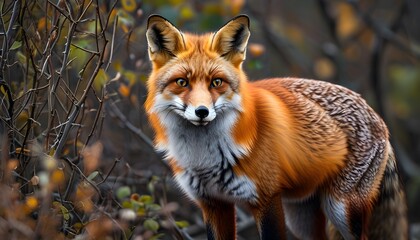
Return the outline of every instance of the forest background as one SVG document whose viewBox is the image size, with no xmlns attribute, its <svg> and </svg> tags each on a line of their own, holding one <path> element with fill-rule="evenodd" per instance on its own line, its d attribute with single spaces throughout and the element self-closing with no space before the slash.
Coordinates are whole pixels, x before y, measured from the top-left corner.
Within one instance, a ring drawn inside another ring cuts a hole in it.
<svg viewBox="0 0 420 240">
<path fill-rule="evenodd" d="M 1 0 L 0 8 L 0 236 L 10 239 L 63 239 L 67 238 L 124 239 L 195 239 L 204 237 L 205 231 L 200 212 L 174 184 L 168 166 L 152 146 L 153 133 L 148 124 L 143 107 L 146 94 L 145 84 L 151 68 L 148 60 L 145 33 L 147 17 L 152 14 L 161 14 L 182 30 L 197 33 L 215 31 L 237 14 L 247 14 L 251 20 L 251 36 L 244 68 L 251 80 L 269 77 L 288 76 L 318 79 L 343 85 L 361 94 L 385 120 L 389 127 L 406 193 L 413 239 L 420 239 L 420 0 L 297 0 L 293 1 L 269 0 L 256 1 L 232 0 L 193 1 L 189 0 L 70 0 Z M 254 239 L 257 231 L 247 210 L 239 207 L 238 212 L 238 239 Z"/>
</svg>

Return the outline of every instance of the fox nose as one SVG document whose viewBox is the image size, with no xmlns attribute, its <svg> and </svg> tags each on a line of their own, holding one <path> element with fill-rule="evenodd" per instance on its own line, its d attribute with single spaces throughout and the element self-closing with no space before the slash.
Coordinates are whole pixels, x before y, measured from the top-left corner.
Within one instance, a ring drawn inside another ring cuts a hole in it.
<svg viewBox="0 0 420 240">
<path fill-rule="evenodd" d="M 202 105 L 198 107 L 195 110 L 195 112 L 196 116 L 202 119 L 208 116 L 209 114 L 209 109 L 206 107 Z"/>
</svg>

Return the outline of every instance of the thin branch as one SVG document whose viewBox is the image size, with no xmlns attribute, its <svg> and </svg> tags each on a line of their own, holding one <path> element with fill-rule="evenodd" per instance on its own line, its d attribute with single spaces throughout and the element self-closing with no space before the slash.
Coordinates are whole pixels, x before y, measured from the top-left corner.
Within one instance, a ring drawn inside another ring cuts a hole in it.
<svg viewBox="0 0 420 240">
<path fill-rule="evenodd" d="M 118 25 L 118 15 L 116 15 L 114 22 L 113 30 L 112 34 L 111 43 L 110 54 L 107 65 L 105 68 L 105 71 L 107 71 L 109 67 L 112 62 L 114 49 L 115 38 L 117 25 Z"/>
<path fill-rule="evenodd" d="M 116 166 L 120 161 L 120 159 L 116 159 L 108 172 L 102 180 L 103 181 L 98 182 L 97 185 L 98 186 L 104 183 L 105 182 L 106 182 L 110 175 L 112 173 Z"/>
<path fill-rule="evenodd" d="M 67 19 L 72 23 L 76 22 L 72 19 L 70 12 L 68 13 L 70 14 L 67 14 L 57 5 L 50 0 L 48 0 L 48 3 L 52 6 L 59 12 Z"/>
<path fill-rule="evenodd" d="M 99 120 L 102 113 L 104 103 L 105 95 L 105 87 L 102 91 L 102 94 L 101 99 L 98 99 L 99 103 L 99 107 L 96 112 L 94 121 L 91 130 L 88 135 L 85 143 L 84 148 L 89 145 L 90 140 L 92 137 L 94 133 L 97 128 L 97 125 Z"/>
<path fill-rule="evenodd" d="M 15 0 L 13 5 L 12 14 L 11 18 L 10 18 L 8 27 L 6 31 L 5 32 L 3 19 L 1 16 L 1 24 L 3 27 L 3 31 L 5 35 L 4 42 L 3 40 L 2 54 L 2 58 L 0 62 L 0 69 L 1 73 L 3 73 L 4 67 L 4 65 L 8 59 L 9 49 L 13 41 L 11 32 L 14 25 L 19 14 L 20 2 L 19 0 Z"/>
<path fill-rule="evenodd" d="M 328 57 L 332 58 L 334 64 L 336 69 L 337 69 L 335 78 L 338 83 L 342 84 L 347 82 L 345 68 L 345 61 L 342 55 L 342 53 L 338 50 L 342 47 L 338 37 L 336 23 L 336 18 L 331 14 L 330 7 L 327 0 L 317 0 L 318 4 L 321 14 L 325 20 L 329 32 L 333 43 L 324 44 L 323 51 Z"/>
<path fill-rule="evenodd" d="M 107 106 L 110 111 L 111 111 L 112 115 L 116 117 L 123 123 L 125 127 L 135 134 L 147 144 L 150 148 L 154 149 L 153 141 L 145 134 L 144 135 L 143 131 L 132 124 L 119 109 L 115 104 L 114 102 L 111 103 L 107 105 Z"/>
<path fill-rule="evenodd" d="M 99 52 L 87 49 L 72 43 L 71 45 L 83 51 L 90 53 L 94 55 L 98 55 L 99 53 Z"/>
<path fill-rule="evenodd" d="M 68 123 L 63 130 L 58 138 L 58 142 L 57 146 L 53 146 L 54 149 L 55 147 L 54 158 L 58 158 L 61 153 L 62 149 L 64 145 L 71 128 L 71 123 L 73 123 L 78 115 L 81 108 L 85 101 L 87 97 L 88 91 L 91 87 L 100 69 L 103 64 L 103 59 L 105 54 L 105 50 L 107 45 L 107 41 L 105 40 L 103 47 L 93 74 L 91 75 L 87 85 L 83 93 L 78 102 L 75 103 L 72 111 L 68 118 Z"/>
<path fill-rule="evenodd" d="M 273 48 L 277 53 L 277 54 L 291 69 L 295 68 L 299 68 L 301 72 L 309 76 L 312 70 L 312 65 L 310 61 L 296 48 L 294 44 L 289 41 L 285 38 L 281 36 L 270 27 L 271 25 L 267 15 L 255 9 L 250 8 L 251 12 L 255 15 L 257 19 L 261 19 L 259 26 L 266 40 Z M 299 64 L 293 64 L 297 62 Z"/>
<path fill-rule="evenodd" d="M 400 49 L 401 50 L 408 53 L 409 54 L 417 59 L 420 59 L 420 50 L 416 48 L 412 47 L 411 47 L 402 41 L 392 30 L 376 21 L 368 14 L 364 12 L 361 10 L 357 0 L 348 0 L 349 3 L 353 8 L 361 17 L 366 25 L 374 31 L 379 36 Z M 404 5 L 406 5 L 405 0 L 403 4 Z"/>
</svg>

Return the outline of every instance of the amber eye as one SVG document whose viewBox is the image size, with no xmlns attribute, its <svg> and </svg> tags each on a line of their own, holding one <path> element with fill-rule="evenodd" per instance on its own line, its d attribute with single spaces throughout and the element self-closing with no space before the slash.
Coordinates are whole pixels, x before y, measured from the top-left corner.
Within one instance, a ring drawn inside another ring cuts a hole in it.
<svg viewBox="0 0 420 240">
<path fill-rule="evenodd" d="M 187 80 L 182 78 L 179 78 L 175 80 L 175 81 L 177 85 L 182 87 L 186 87 L 188 86 L 188 82 Z"/>
<path fill-rule="evenodd" d="M 211 87 L 217 87 L 221 86 L 223 81 L 221 80 L 223 79 L 218 78 L 214 78 L 216 79 L 213 79 L 211 83 Z"/>
</svg>

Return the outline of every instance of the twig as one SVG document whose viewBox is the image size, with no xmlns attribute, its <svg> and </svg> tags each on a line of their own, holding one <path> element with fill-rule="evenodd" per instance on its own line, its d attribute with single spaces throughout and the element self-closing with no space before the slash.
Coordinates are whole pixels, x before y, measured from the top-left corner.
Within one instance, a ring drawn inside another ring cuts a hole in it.
<svg viewBox="0 0 420 240">
<path fill-rule="evenodd" d="M 4 66 L 4 65 L 8 59 L 9 48 L 10 48 L 12 42 L 12 38 L 11 31 L 13 26 L 14 26 L 19 13 L 19 5 L 20 1 L 16 0 L 15 0 L 13 5 L 12 14 L 12 15 L 9 21 L 9 25 L 6 31 L 5 32 L 3 19 L 1 16 L 1 25 L 3 26 L 3 30 L 5 37 L 3 42 L 2 53 L 2 58 L 0 62 L 0 67 L 1 73 L 3 76 Z"/>
<path fill-rule="evenodd" d="M 105 71 L 107 71 L 109 67 L 112 62 L 113 55 L 114 49 L 115 38 L 116 30 L 118 23 L 118 15 L 116 15 L 114 22 L 113 31 L 111 41 L 110 54 L 107 65 L 105 68 Z"/>
<path fill-rule="evenodd" d="M 84 174 L 80 168 L 70 160 L 66 158 L 61 158 L 64 160 L 72 167 L 73 171 L 75 171 L 76 170 L 79 175 L 85 181 L 95 189 L 95 190 L 98 194 L 101 199 L 103 199 L 103 197 L 100 190 L 95 183 L 88 179 Z"/>
<path fill-rule="evenodd" d="M 78 102 L 75 103 L 73 109 L 68 118 L 68 123 L 73 123 L 79 113 L 81 108 L 85 101 L 87 97 L 88 91 L 91 87 L 100 69 L 103 64 L 103 60 L 105 53 L 106 48 L 108 41 L 106 40 L 105 33 L 103 33 L 103 36 L 104 42 L 102 50 L 100 52 L 99 58 L 93 73 L 92 73 L 84 91 Z M 59 154 L 61 154 L 62 149 L 69 133 L 71 128 L 71 124 L 67 124 L 64 129 L 60 134 L 58 138 L 58 142 L 57 146 L 53 146 L 54 149 L 55 147 L 54 158 L 58 158 Z M 99 8 L 99 5 L 96 7 Z M 97 18 L 99 17 L 98 15 Z"/>
<path fill-rule="evenodd" d="M 69 14 L 67 14 L 57 5 L 50 0 L 48 0 L 48 3 L 52 6 L 59 12 L 64 16 L 65 16 L 65 18 L 69 20 L 73 23 L 74 23 L 74 21 L 71 16 L 70 11 Z"/>
<path fill-rule="evenodd" d="M 98 100 L 99 102 L 99 107 L 96 112 L 95 117 L 92 128 L 88 135 L 84 146 L 85 146 L 84 148 L 89 144 L 90 140 L 92 137 L 97 125 L 99 119 L 102 113 L 104 102 L 105 95 L 105 91 L 103 88 L 102 93 L 102 98 Z"/>
<path fill-rule="evenodd" d="M 420 59 L 420 50 L 411 47 L 407 45 L 390 29 L 381 24 L 377 21 L 374 20 L 369 14 L 365 13 L 361 10 L 357 0 L 348 0 L 348 2 L 353 8 L 361 17 L 364 21 L 365 24 L 370 28 L 379 36 L 390 43 L 391 43 L 400 49 L 406 52 L 417 59 Z M 403 4 L 404 5 L 406 5 L 405 0 Z"/>
<path fill-rule="evenodd" d="M 136 127 L 130 122 L 128 120 L 120 110 L 115 105 L 113 102 L 107 105 L 107 106 L 111 111 L 113 114 L 113 116 L 117 117 L 124 125 L 124 126 L 135 134 L 143 140 L 150 148 L 154 149 L 154 146 L 152 140 L 145 134 L 144 134 L 142 130 Z"/>
<path fill-rule="evenodd" d="M 276 33 L 270 26 L 270 22 L 267 15 L 258 11 L 254 9 L 250 8 L 251 12 L 258 17 L 261 21 L 259 25 L 264 36 L 266 40 L 283 60 L 291 69 L 296 68 L 300 68 L 301 72 L 308 76 L 311 71 L 311 63 L 292 43 L 285 38 Z M 293 64 L 297 62 L 299 64 Z"/>
<path fill-rule="evenodd" d="M 346 82 L 346 74 L 344 70 L 345 68 L 345 62 L 343 58 L 342 53 L 337 50 L 341 48 L 341 44 L 337 34 L 336 21 L 335 17 L 330 13 L 329 5 L 327 0 L 317 0 L 321 13 L 321 14 L 325 20 L 332 39 L 332 43 L 324 45 L 323 51 L 328 57 L 332 58 L 334 64 L 336 69 L 337 69 L 336 74 L 337 82 L 342 84 Z"/>
<path fill-rule="evenodd" d="M 111 167 L 111 168 L 105 176 L 101 181 L 97 183 L 97 187 L 98 186 L 102 184 L 107 181 L 107 180 L 112 172 L 116 166 L 120 161 L 120 159 L 116 159 Z"/>
<path fill-rule="evenodd" d="M 370 76 L 372 83 L 372 88 L 375 89 L 375 93 L 377 104 L 377 110 L 380 115 L 384 118 L 386 122 L 389 122 L 389 116 L 384 105 L 384 99 L 383 94 L 384 86 L 384 82 L 382 81 L 381 72 L 382 59 L 385 52 L 385 48 L 390 41 L 387 37 L 377 33 L 373 50 L 372 58 L 371 63 L 371 69 Z M 411 177 L 420 176 L 420 167 L 414 162 L 410 158 L 407 154 L 402 146 L 396 141 L 392 141 L 395 148 L 395 152 L 402 167 L 405 173 Z M 408 9 L 407 1 L 403 1 L 398 13 L 390 27 L 390 31 L 396 32 L 401 25 L 404 16 Z M 392 125 L 388 125 L 390 131 L 393 132 Z"/>
</svg>

